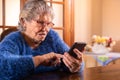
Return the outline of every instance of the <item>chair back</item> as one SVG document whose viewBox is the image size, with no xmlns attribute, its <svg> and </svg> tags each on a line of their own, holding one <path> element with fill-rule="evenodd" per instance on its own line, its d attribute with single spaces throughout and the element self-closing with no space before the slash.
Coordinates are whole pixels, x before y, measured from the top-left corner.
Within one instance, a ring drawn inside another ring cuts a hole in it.
<svg viewBox="0 0 120 80">
<path fill-rule="evenodd" d="M 3 31 L 0 36 L 0 41 L 2 41 L 5 36 L 12 32 L 17 31 L 17 28 L 15 27 L 11 28 L 9 28 Z"/>
</svg>

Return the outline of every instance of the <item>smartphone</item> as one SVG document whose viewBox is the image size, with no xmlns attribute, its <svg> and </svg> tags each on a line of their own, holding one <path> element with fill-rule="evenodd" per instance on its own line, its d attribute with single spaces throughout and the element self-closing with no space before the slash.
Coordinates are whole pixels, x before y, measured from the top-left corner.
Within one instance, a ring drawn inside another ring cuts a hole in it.
<svg viewBox="0 0 120 80">
<path fill-rule="evenodd" d="M 86 43 L 82 42 L 75 42 L 72 46 L 68 52 L 69 54 L 75 58 L 77 58 L 77 56 L 74 52 L 73 49 L 76 48 L 81 52 L 83 51 L 85 46 L 86 46 Z"/>
</svg>

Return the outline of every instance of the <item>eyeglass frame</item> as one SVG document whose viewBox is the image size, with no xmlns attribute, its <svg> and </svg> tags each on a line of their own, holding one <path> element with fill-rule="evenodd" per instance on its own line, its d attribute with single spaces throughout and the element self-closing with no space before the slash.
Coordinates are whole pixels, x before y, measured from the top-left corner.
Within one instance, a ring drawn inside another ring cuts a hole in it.
<svg viewBox="0 0 120 80">
<path fill-rule="evenodd" d="M 43 26 L 47 26 L 50 27 L 51 26 L 52 28 L 54 25 L 54 23 L 52 22 L 47 22 L 47 23 L 43 21 L 35 20 L 33 20 L 37 22 L 36 23 L 40 24 L 43 28 Z M 49 25 L 50 25 L 50 26 L 49 26 Z"/>
</svg>

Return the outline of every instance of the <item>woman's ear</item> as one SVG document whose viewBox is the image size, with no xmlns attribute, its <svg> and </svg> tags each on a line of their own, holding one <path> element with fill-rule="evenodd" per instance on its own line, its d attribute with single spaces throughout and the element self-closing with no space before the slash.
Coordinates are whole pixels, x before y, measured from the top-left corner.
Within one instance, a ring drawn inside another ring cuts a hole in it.
<svg viewBox="0 0 120 80">
<path fill-rule="evenodd" d="M 20 23 L 23 27 L 27 25 L 25 25 L 25 20 L 26 19 L 22 18 L 20 19 Z"/>
<path fill-rule="evenodd" d="M 22 26 L 22 31 L 26 31 L 26 23 L 24 18 L 22 18 L 20 19 L 20 23 Z"/>
</svg>

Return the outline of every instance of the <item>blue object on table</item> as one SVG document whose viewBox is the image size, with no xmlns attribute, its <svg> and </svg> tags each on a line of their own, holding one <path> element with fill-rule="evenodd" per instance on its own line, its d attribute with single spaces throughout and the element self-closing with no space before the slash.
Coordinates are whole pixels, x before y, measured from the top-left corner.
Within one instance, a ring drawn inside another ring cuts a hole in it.
<svg viewBox="0 0 120 80">
<path fill-rule="evenodd" d="M 107 64 L 116 59 L 120 58 L 120 53 L 112 52 L 111 53 L 107 53 L 103 55 L 94 55 L 94 57 L 98 63 L 99 63 L 103 66 L 107 65 Z"/>
</svg>

